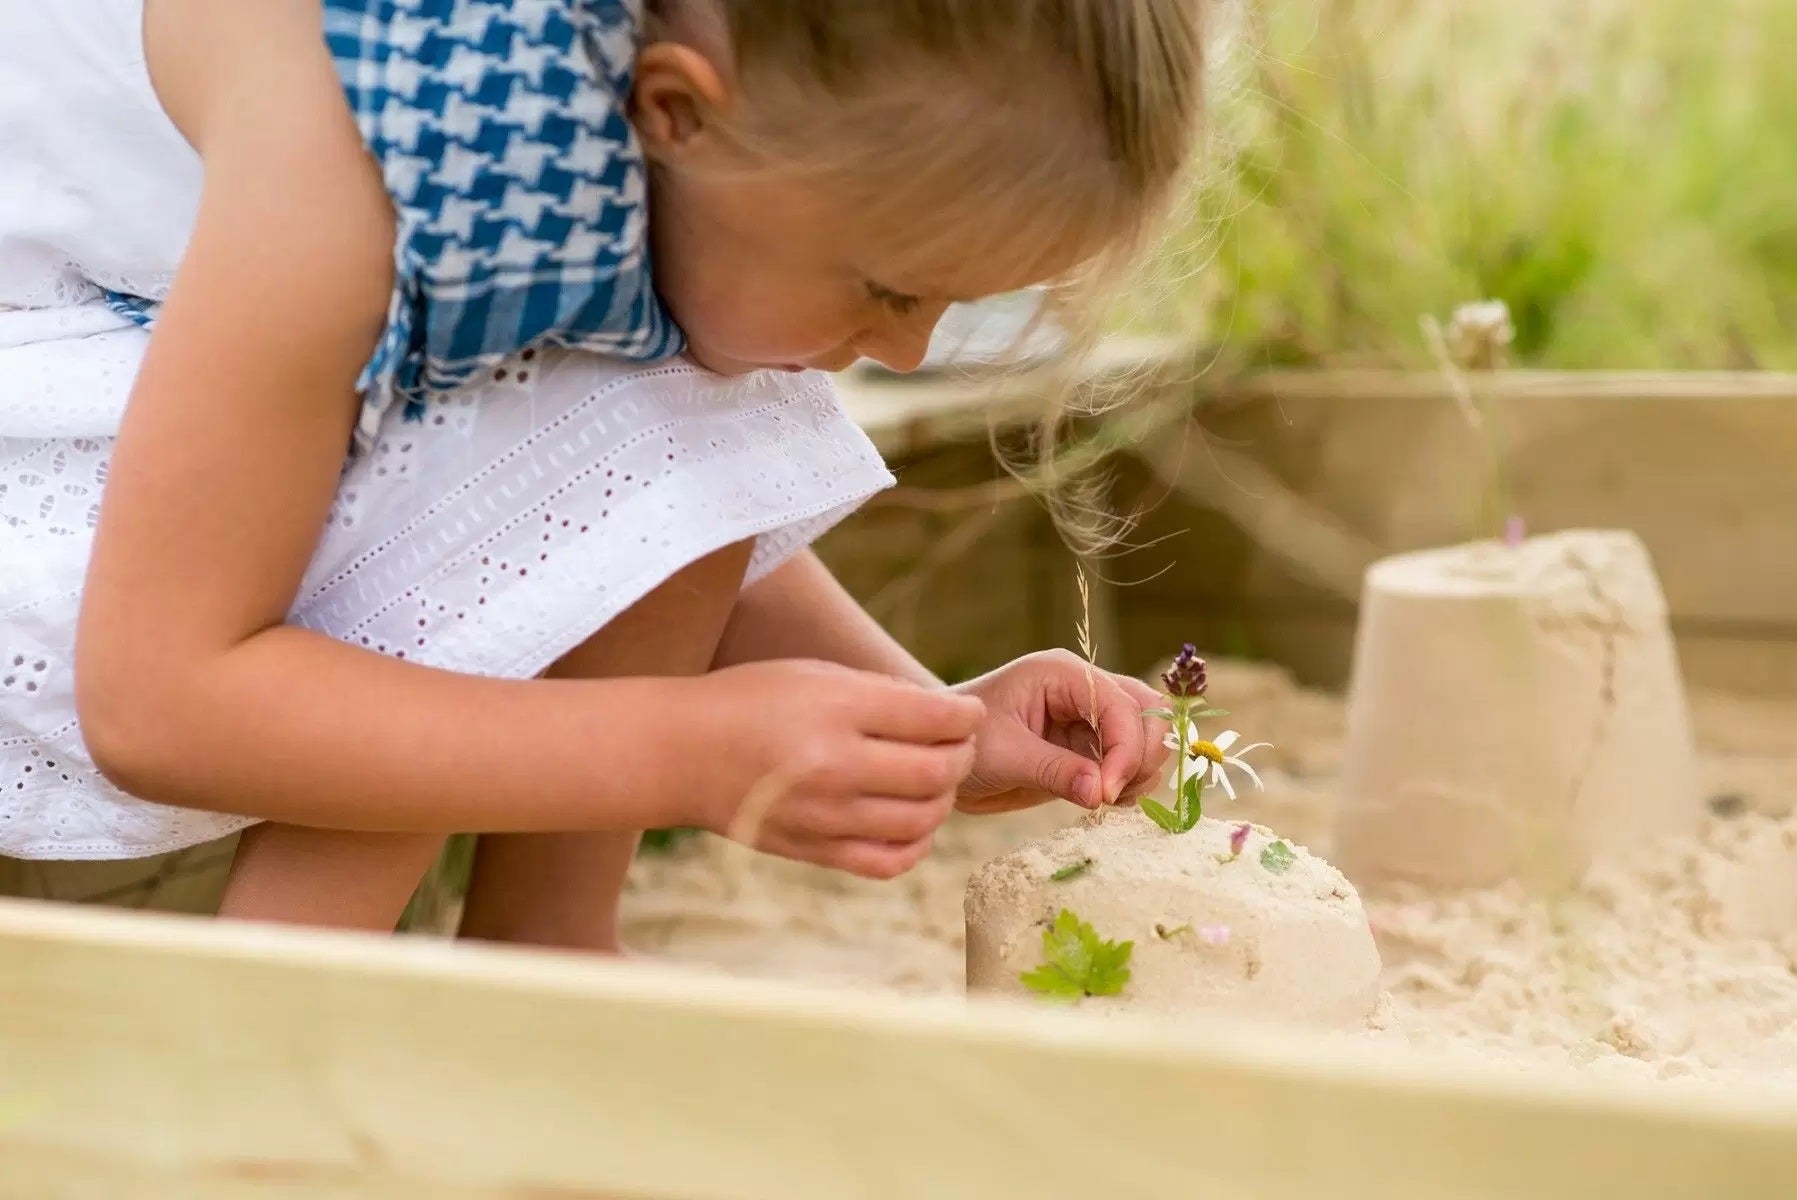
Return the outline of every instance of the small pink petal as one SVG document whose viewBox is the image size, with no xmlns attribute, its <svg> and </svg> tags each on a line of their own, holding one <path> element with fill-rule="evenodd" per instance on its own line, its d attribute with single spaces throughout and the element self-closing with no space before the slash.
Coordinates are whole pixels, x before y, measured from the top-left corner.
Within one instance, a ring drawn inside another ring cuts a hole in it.
<svg viewBox="0 0 1797 1200">
<path fill-rule="evenodd" d="M 1229 843 L 1232 855 L 1239 856 L 1242 852 L 1252 827 L 1247 823 L 1243 823 L 1236 826 L 1231 834 Z"/>
<path fill-rule="evenodd" d="M 1201 940 L 1212 946 L 1222 946 L 1230 940 L 1231 934 L 1230 927 L 1223 925 L 1204 925 L 1197 928 L 1196 933 Z"/>
<path fill-rule="evenodd" d="M 1526 537 L 1526 528 L 1523 518 L 1518 514 L 1512 514 L 1505 520 L 1503 539 L 1504 544 L 1508 547 L 1514 548 L 1520 546 Z"/>
</svg>

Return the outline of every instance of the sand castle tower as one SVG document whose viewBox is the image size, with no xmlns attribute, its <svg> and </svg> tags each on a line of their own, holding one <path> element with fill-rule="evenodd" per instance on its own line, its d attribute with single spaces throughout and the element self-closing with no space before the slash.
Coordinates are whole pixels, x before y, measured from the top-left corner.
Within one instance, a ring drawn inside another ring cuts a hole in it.
<svg viewBox="0 0 1797 1200">
<path fill-rule="evenodd" d="M 1362 889 L 1404 880 L 1439 887 L 1476 887 L 1514 879 L 1551 888 L 1577 877 L 1596 857 L 1695 829 L 1701 810 L 1688 713 L 1662 592 L 1643 544 L 1632 533 L 1578 531 L 1536 538 L 1514 546 L 1485 542 L 1392 557 L 1375 565 L 1366 578 L 1352 682 L 1334 857 Z"/>
</svg>

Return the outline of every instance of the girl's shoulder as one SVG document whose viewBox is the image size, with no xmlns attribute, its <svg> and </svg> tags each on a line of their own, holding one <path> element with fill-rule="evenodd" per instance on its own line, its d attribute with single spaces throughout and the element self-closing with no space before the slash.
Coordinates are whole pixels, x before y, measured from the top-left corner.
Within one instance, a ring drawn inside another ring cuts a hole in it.
<svg viewBox="0 0 1797 1200">
<path fill-rule="evenodd" d="M 646 169 L 628 112 L 638 41 L 638 4 L 624 0 L 324 0 L 325 38 L 361 135 L 380 166 L 400 224 L 401 301 L 362 381 L 370 396 L 403 396 L 415 410 L 430 395 L 455 389 L 529 345 L 549 342 L 631 359 L 657 359 L 679 352 L 682 338 L 656 296 L 650 275 Z M 364 435 L 381 416 L 378 402 L 365 414 Z"/>
<path fill-rule="evenodd" d="M 211 127 L 240 116 L 250 120 L 265 112 L 264 104 L 298 112 L 310 120 L 322 120 L 322 128 L 345 128 L 340 118 L 342 98 L 321 37 L 317 0 L 269 0 L 250 5 L 231 0 L 143 0 L 143 54 L 149 76 L 161 106 L 182 134 L 204 155 Z"/>
<path fill-rule="evenodd" d="M 232 0 L 143 0 L 145 52 L 159 96 L 182 131 L 193 138 L 207 92 L 254 79 L 274 86 L 305 73 L 288 69 L 328 54 L 338 85 L 313 94 L 338 105 L 346 95 L 361 125 L 383 109 L 458 115 L 512 117 L 541 136 L 565 135 L 571 126 L 624 119 L 634 66 L 639 26 L 636 0 L 321 0 L 277 0 L 249 5 Z"/>
<path fill-rule="evenodd" d="M 370 259 L 395 278 L 382 332 L 358 384 L 367 401 L 358 433 L 366 445 L 395 399 L 417 416 L 431 396 L 458 389 L 528 346 L 551 343 L 639 361 L 670 357 L 684 340 L 655 293 L 650 266 L 647 170 L 627 112 L 637 45 L 637 4 L 623 0 L 320 0 L 149 0 L 154 21 L 145 21 L 153 72 L 169 113 L 205 157 L 209 123 L 234 104 L 261 114 L 292 107 L 312 125 L 348 140 L 358 159 L 378 172 L 389 202 L 387 242 Z M 208 16 L 219 23 L 203 40 L 192 33 Z"/>
</svg>

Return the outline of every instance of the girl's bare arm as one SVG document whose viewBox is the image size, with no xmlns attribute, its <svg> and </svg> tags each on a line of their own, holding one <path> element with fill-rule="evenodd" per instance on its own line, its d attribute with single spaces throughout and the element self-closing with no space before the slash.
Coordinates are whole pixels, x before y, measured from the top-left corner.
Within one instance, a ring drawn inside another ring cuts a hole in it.
<svg viewBox="0 0 1797 1200">
<path fill-rule="evenodd" d="M 85 734 L 98 765 L 130 792 L 165 802 L 307 824 L 376 829 L 639 827 L 698 815 L 667 810 L 669 796 L 682 796 L 676 714 L 693 699 L 673 680 L 515 682 L 459 676 L 383 658 L 282 624 L 324 523 L 357 407 L 352 384 L 381 327 L 390 281 L 392 219 L 382 184 L 341 99 L 313 0 L 152 0 L 146 32 L 153 72 L 167 108 L 206 160 L 202 212 L 117 440 L 81 617 L 76 684 Z"/>
</svg>

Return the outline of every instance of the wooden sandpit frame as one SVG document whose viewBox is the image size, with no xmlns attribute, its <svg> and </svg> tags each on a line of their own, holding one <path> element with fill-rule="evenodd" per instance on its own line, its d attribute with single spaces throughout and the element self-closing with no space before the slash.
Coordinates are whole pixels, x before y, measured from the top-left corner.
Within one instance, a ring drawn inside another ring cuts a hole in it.
<svg viewBox="0 0 1797 1200">
<path fill-rule="evenodd" d="M 801 989 L 545 954 L 6 902 L 0 914 L 0 1197 L 207 1200 L 256 1196 L 456 1200 L 633 1197 L 847 1200 L 852 1197 L 1329 1197 L 1398 1200 L 1783 1198 L 1797 1157 L 1797 1108 L 1789 1099 L 1517 1076 L 1294 1035 L 1215 1025 L 1176 1031 L 1043 1009 Z"/>
</svg>

